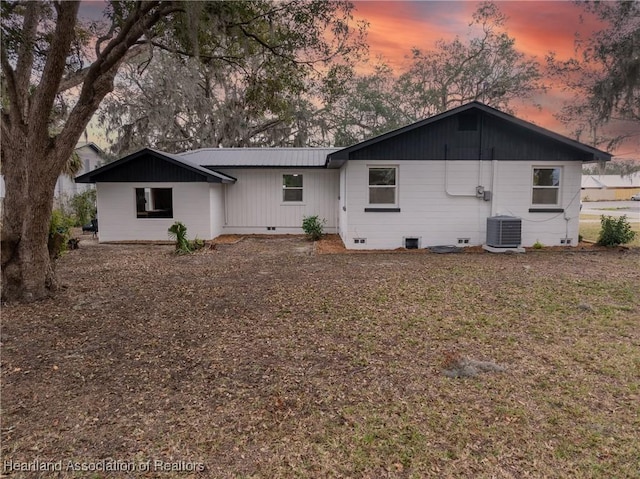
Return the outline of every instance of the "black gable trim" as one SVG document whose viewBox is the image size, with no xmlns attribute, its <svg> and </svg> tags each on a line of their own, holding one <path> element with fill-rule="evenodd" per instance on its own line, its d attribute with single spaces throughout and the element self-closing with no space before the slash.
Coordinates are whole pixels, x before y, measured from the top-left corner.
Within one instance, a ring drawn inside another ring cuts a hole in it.
<svg viewBox="0 0 640 479">
<path fill-rule="evenodd" d="M 117 182 L 232 182 L 234 179 L 229 177 L 227 181 L 215 172 L 201 171 L 197 168 L 171 158 L 151 149 L 146 148 L 135 153 L 76 178 L 76 183 Z"/>
<path fill-rule="evenodd" d="M 348 160 L 422 160 L 465 159 L 487 159 L 483 152 L 487 149 L 495 150 L 495 160 L 574 161 L 589 162 L 610 160 L 612 155 L 510 115 L 478 102 L 473 102 L 376 137 L 327 155 L 326 167 L 338 168 Z M 445 145 L 449 145 L 449 154 L 445 157 Z M 477 152 L 470 156 L 471 151 Z"/>
</svg>

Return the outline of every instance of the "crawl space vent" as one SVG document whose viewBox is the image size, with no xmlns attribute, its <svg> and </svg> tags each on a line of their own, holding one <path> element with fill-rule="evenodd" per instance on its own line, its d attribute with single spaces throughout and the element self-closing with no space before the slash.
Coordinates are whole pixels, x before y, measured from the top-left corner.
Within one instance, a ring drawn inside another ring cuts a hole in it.
<svg viewBox="0 0 640 479">
<path fill-rule="evenodd" d="M 405 238 L 405 248 L 408 249 L 418 249 L 419 247 L 419 238 Z"/>
</svg>

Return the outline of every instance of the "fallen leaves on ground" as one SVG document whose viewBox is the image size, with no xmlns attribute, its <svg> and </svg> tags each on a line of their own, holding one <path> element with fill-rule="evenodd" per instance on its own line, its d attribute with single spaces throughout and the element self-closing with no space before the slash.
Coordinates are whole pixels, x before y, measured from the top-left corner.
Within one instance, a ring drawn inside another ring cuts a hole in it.
<svg viewBox="0 0 640 479">
<path fill-rule="evenodd" d="M 525 477 L 633 477 L 640 469 L 638 431 L 640 340 L 639 250 L 583 252 L 567 251 L 518 255 L 467 254 L 455 255 L 375 253 L 367 254 L 316 254 L 314 244 L 299 237 L 247 237 L 188 255 L 176 256 L 171 245 L 106 245 L 85 239 L 58 262 L 57 273 L 66 287 L 49 300 L 31 304 L 8 304 L 2 310 L 2 461 L 76 461 L 90 464 L 107 458 L 139 464 L 148 461 L 203 463 L 205 472 L 166 470 L 161 477 Z M 441 372 L 450 350 L 479 362 L 495 362 L 504 372 L 451 379 Z M 159 477 L 157 472 L 138 471 L 134 477 Z M 39 477 L 31 473 L 14 471 L 10 477 Z M 96 477 L 132 477 L 126 473 L 113 472 Z M 78 477 L 76 472 L 62 471 L 58 477 Z"/>
</svg>

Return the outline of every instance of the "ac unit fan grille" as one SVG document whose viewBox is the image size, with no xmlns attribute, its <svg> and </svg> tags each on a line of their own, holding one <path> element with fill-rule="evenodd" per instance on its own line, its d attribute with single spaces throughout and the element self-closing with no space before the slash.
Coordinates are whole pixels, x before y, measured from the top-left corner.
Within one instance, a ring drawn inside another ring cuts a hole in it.
<svg viewBox="0 0 640 479">
<path fill-rule="evenodd" d="M 505 248 L 515 248 L 521 246 L 521 219 L 516 217 L 505 216 L 487 217 L 487 245 L 492 247 Z"/>
</svg>

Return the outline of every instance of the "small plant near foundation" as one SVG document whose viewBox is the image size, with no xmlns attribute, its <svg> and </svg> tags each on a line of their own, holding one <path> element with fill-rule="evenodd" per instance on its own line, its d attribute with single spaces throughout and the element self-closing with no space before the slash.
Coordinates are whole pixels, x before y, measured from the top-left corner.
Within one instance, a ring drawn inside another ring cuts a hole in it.
<svg viewBox="0 0 640 479">
<path fill-rule="evenodd" d="M 181 254 L 189 254 L 192 250 L 190 244 L 187 238 L 187 227 L 182 223 L 177 221 L 172 225 L 168 229 L 169 238 L 176 241 L 176 253 Z"/>
<path fill-rule="evenodd" d="M 536 249 L 541 249 L 545 246 L 538 240 L 535 240 L 537 241 L 533 244 L 533 248 Z"/>
<path fill-rule="evenodd" d="M 182 222 L 175 222 L 168 230 L 169 238 L 176 241 L 176 254 L 188 254 L 204 248 L 206 244 L 205 241 L 196 237 L 194 240 L 190 241 L 187 236 L 187 228 Z"/>
<path fill-rule="evenodd" d="M 323 219 L 321 221 L 317 215 L 305 217 L 303 219 L 302 228 L 305 233 L 311 240 L 316 241 L 322 238 L 324 226 L 327 220 Z"/>
<path fill-rule="evenodd" d="M 190 242 L 190 246 L 192 251 L 196 251 L 204 248 L 205 246 L 205 241 L 196 237 L 193 241 Z"/>
<path fill-rule="evenodd" d="M 636 232 L 633 231 L 625 215 L 618 218 L 603 215 L 601 218 L 601 231 L 600 231 L 597 243 L 602 246 L 615 246 L 631 242 L 636 237 Z"/>
</svg>

